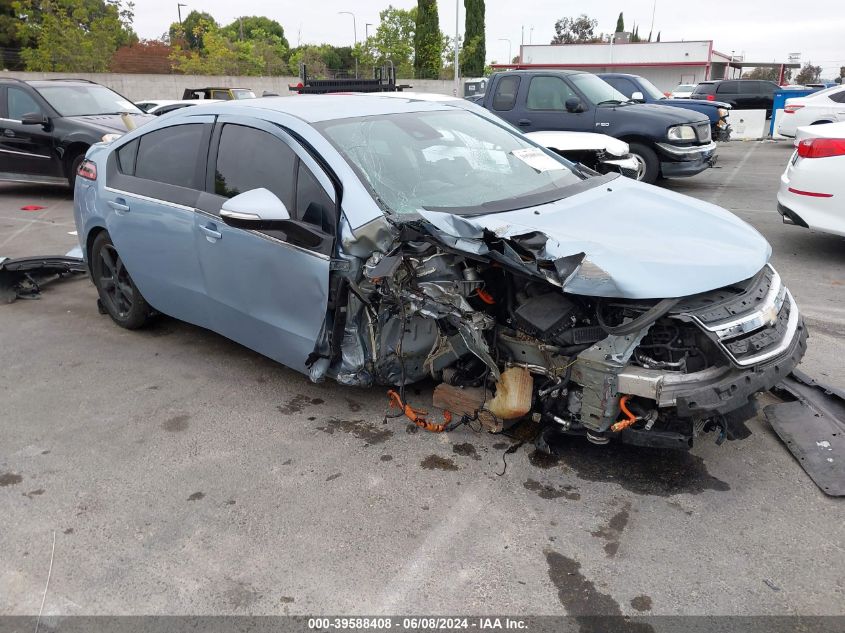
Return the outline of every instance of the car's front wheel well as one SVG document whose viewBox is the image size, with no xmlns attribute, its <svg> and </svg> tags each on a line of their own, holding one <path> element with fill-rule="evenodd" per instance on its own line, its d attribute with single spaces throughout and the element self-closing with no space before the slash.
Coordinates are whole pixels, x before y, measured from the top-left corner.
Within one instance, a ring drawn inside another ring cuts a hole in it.
<svg viewBox="0 0 845 633">
<path fill-rule="evenodd" d="M 74 162 L 81 154 L 83 157 L 91 145 L 81 142 L 74 142 L 67 147 L 64 153 L 64 163 L 65 173 L 68 178 L 72 179 L 74 175 L 71 172 Z"/>
</svg>

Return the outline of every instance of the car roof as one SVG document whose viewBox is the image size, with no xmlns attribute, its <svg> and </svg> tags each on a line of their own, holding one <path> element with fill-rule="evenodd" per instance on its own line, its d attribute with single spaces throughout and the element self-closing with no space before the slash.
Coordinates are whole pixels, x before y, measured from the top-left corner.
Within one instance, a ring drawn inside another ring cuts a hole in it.
<svg viewBox="0 0 845 633">
<path fill-rule="evenodd" d="M 589 74 L 584 71 L 565 69 L 548 69 L 539 68 L 535 69 L 516 69 L 500 71 L 494 74 L 532 74 L 543 73 L 565 75 L 585 74 Z"/>
<path fill-rule="evenodd" d="M 291 115 L 309 123 L 376 115 L 428 111 L 453 110 L 450 106 L 438 101 L 425 101 L 411 97 L 384 98 L 382 94 L 345 94 L 278 96 L 225 102 L 198 106 L 190 109 L 195 112 L 215 110 L 224 112 L 239 108 L 272 111 Z"/>
</svg>

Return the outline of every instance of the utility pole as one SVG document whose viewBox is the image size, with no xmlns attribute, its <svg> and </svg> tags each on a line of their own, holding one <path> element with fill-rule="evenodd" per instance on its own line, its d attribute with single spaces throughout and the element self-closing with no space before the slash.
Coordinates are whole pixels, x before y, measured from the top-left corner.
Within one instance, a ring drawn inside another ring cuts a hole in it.
<svg viewBox="0 0 845 633">
<path fill-rule="evenodd" d="M 177 7 L 178 19 L 180 26 L 182 25 L 181 10 L 182 7 L 187 7 L 187 5 L 182 3 L 177 3 Z"/>
<path fill-rule="evenodd" d="M 454 54 L 454 96 L 460 98 L 460 79 L 459 56 L 459 14 L 460 0 L 456 0 L 455 25 Z"/>
</svg>

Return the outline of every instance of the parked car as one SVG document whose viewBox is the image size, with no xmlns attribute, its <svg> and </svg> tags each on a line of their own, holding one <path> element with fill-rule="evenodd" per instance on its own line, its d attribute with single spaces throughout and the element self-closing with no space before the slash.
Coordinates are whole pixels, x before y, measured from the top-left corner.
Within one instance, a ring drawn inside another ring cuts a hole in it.
<svg viewBox="0 0 845 633">
<path fill-rule="evenodd" d="M 660 177 L 692 176 L 710 167 L 714 159 L 716 146 L 712 139 L 709 119 L 702 114 L 678 108 L 659 105 L 636 104 L 595 75 L 577 71 L 522 70 L 494 73 L 490 78 L 486 95 L 471 99 L 523 131 L 568 131 L 599 132 L 627 142 L 631 153 L 640 163 L 641 180 L 652 184 Z"/>
<path fill-rule="evenodd" d="M 77 170 L 88 148 L 95 143 L 127 132 L 127 123 L 123 117 L 128 117 L 130 127 L 141 125 L 152 118 L 146 115 L 127 99 L 106 87 L 86 80 L 37 80 L 29 81 L 0 77 L 0 180 L 49 184 L 73 185 Z"/>
<path fill-rule="evenodd" d="M 637 75 L 617 73 L 598 73 L 598 76 L 633 101 L 640 103 L 647 103 L 677 107 L 702 113 L 710 119 L 712 138 L 719 141 L 726 141 L 730 140 L 729 114 L 731 106 L 725 102 L 690 99 L 668 98 L 649 80 Z"/>
<path fill-rule="evenodd" d="M 669 98 L 674 98 L 685 99 L 690 98 L 697 84 L 678 84 L 669 94 Z"/>
<path fill-rule="evenodd" d="M 705 81 L 698 84 L 691 96 L 694 99 L 702 99 L 712 101 L 721 101 L 730 104 L 732 108 L 738 110 L 765 109 L 767 118 L 771 118 L 775 92 L 780 89 L 779 85 L 772 81 L 744 79 L 739 80 L 721 80 Z"/>
<path fill-rule="evenodd" d="M 845 86 L 836 86 L 801 97 L 786 98 L 784 112 L 778 127 L 779 134 L 789 137 L 795 137 L 798 127 L 845 121 Z"/>
<path fill-rule="evenodd" d="M 148 114 L 159 116 L 185 107 L 189 107 L 207 103 L 217 102 L 221 100 L 210 99 L 205 100 L 155 100 L 135 103 L 138 107 Z"/>
<path fill-rule="evenodd" d="M 441 432 L 473 418 L 492 429 L 529 415 L 546 429 L 584 436 L 599 445 L 614 440 L 654 446 L 689 447 L 700 432 L 714 431 L 718 440 L 741 435 L 744 421 L 754 413 L 753 393 L 772 387 L 799 362 L 807 336 L 796 304 L 768 261 L 772 249 L 758 232 L 731 213 L 713 205 L 612 174 L 590 176 L 507 125 L 463 107 L 419 100 L 348 94 L 214 104 L 180 110 L 109 143 L 91 147 L 77 179 L 73 206 L 79 241 L 104 309 L 120 327 L 141 328 L 156 311 L 207 328 L 318 380 L 332 378 L 346 385 L 406 385 L 431 376 L 439 382 L 434 394 L 450 414 L 440 423 L 418 412 L 395 391 L 390 398 L 417 426 Z"/>
<path fill-rule="evenodd" d="M 585 166 L 599 174 L 616 173 L 639 180 L 641 176 L 641 163 L 631 155 L 628 143 L 603 134 L 584 132 L 545 131 L 543 132 L 530 132 L 525 134 L 528 138 L 574 163 Z"/>
<path fill-rule="evenodd" d="M 215 87 L 205 87 L 207 88 L 185 89 L 183 93 L 182 100 L 195 100 L 199 99 L 214 100 L 230 100 L 253 99 L 257 97 L 252 90 L 239 88 Z"/>
<path fill-rule="evenodd" d="M 785 223 L 824 232 L 845 236 L 845 182 L 845 122 L 799 127 L 798 134 L 801 139 L 781 178 L 781 183 L 777 198 L 777 208 Z"/>
</svg>

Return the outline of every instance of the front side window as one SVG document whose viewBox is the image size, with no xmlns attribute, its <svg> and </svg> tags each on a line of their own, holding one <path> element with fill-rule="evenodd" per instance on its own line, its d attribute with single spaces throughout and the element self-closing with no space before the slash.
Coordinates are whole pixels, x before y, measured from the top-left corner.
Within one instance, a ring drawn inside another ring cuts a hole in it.
<svg viewBox="0 0 845 633">
<path fill-rule="evenodd" d="M 187 124 L 173 126 L 156 130 L 140 137 L 134 169 L 134 175 L 139 178 L 194 189 L 198 188 L 197 165 L 198 157 L 208 151 L 202 149 L 205 128 L 204 124 Z M 122 169 L 128 167 L 123 163 L 130 158 L 119 155 L 119 160 Z"/>
<path fill-rule="evenodd" d="M 265 188 L 272 192 L 285 204 L 289 211 L 293 209 L 293 197 L 296 156 L 288 145 L 268 132 L 245 126 L 233 124 L 227 124 L 222 127 L 216 162 L 214 192 L 218 195 L 229 198 L 256 188 Z"/>
<path fill-rule="evenodd" d="M 316 126 L 355 169 L 378 203 L 387 211 L 400 214 L 428 210 L 445 211 L 457 214 L 489 213 L 524 208 L 566 197 L 565 187 L 582 181 L 564 160 L 530 143 L 520 135 L 469 111 L 455 110 L 400 113 L 326 121 Z"/>
<path fill-rule="evenodd" d="M 514 108 L 519 88 L 521 78 L 517 75 L 503 77 L 498 81 L 493 98 L 492 106 L 494 110 L 501 111 L 508 111 Z"/>
<path fill-rule="evenodd" d="M 529 87 L 527 98 L 527 109 L 532 110 L 543 110 L 566 111 L 565 102 L 571 98 L 577 98 L 577 94 L 559 77 L 541 77 L 532 77 Z"/>
<path fill-rule="evenodd" d="M 62 116 L 66 117 L 73 116 L 115 114 L 125 113 L 136 114 L 142 114 L 141 110 L 120 95 L 103 86 L 95 84 L 67 85 L 58 84 L 47 86 L 42 86 L 35 88 L 47 102 Z"/>
<path fill-rule="evenodd" d="M 43 111 L 33 97 L 26 92 L 18 88 L 9 87 L 7 93 L 8 115 L 9 119 L 21 121 L 24 115 L 35 113 L 40 115 Z"/>
</svg>

